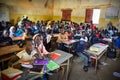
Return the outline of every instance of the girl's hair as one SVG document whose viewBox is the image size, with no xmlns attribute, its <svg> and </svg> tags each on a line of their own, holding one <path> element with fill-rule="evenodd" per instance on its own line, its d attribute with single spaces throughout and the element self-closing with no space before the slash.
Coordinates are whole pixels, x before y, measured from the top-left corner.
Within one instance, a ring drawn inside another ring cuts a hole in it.
<svg viewBox="0 0 120 80">
<path fill-rule="evenodd" d="M 33 37 L 33 41 L 38 37 L 42 38 L 42 35 L 40 34 L 35 34 Z"/>
<path fill-rule="evenodd" d="M 37 34 L 33 36 L 33 44 L 39 46 L 37 45 L 39 44 L 34 41 L 38 38 L 36 37 L 40 37 L 42 41 L 42 37 L 43 38 L 41 34 Z"/>
</svg>

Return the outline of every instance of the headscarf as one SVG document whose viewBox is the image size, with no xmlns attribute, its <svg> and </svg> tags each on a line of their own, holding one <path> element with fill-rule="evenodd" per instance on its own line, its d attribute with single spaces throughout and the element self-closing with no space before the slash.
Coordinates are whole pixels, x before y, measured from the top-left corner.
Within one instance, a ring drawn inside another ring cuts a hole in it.
<svg viewBox="0 0 120 80">
<path fill-rule="evenodd" d="M 10 32 L 9 37 L 13 38 L 14 36 L 15 38 L 14 34 L 13 29 L 16 27 L 12 26 L 11 26 L 9 30 L 9 31 Z"/>
</svg>

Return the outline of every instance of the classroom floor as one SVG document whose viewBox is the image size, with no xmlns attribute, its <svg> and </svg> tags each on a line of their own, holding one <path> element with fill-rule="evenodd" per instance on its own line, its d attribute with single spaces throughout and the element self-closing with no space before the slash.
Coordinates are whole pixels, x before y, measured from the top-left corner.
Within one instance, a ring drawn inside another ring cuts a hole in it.
<svg viewBox="0 0 120 80">
<path fill-rule="evenodd" d="M 105 61 L 104 59 L 99 61 L 104 63 L 105 64 L 100 63 L 99 66 L 98 70 L 97 71 L 97 75 L 95 72 L 94 67 L 90 67 L 88 71 L 89 72 L 84 72 L 83 67 L 83 62 L 79 57 L 75 57 L 73 60 L 73 61 L 70 66 L 70 69 L 69 76 L 68 80 L 120 80 L 120 78 L 118 78 L 114 77 L 112 73 L 115 71 L 119 71 L 120 73 L 120 60 L 115 60 L 117 61 L 107 58 Z M 60 77 L 61 73 L 59 73 L 54 75 L 53 75 L 49 78 L 52 78 L 49 80 L 65 80 L 65 77 L 64 79 L 60 79 Z M 57 77 L 52 77 L 52 76 L 56 76 Z"/>
</svg>

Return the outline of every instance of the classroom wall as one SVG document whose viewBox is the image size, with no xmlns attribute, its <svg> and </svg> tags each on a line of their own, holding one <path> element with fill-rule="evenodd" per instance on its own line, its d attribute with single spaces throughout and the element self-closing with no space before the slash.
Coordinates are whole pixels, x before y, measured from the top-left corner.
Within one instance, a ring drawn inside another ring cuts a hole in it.
<svg viewBox="0 0 120 80">
<path fill-rule="evenodd" d="M 52 14 L 53 6 L 52 1 L 54 0 L 6 0 L 8 1 L 4 0 L 0 0 L 1 3 L 4 3 L 9 6 L 10 14 L 10 21 L 14 24 L 15 24 L 24 16 L 22 15 L 26 15 L 28 16 L 30 20 L 37 22 L 37 20 L 51 20 L 53 15 Z"/>
<path fill-rule="evenodd" d="M 27 15 L 28 16 L 30 20 L 37 22 L 37 20 L 53 20 L 58 21 L 56 20 L 61 20 L 62 16 L 62 12 L 61 9 L 72 9 L 71 20 L 72 21 L 76 22 L 78 23 L 83 22 L 85 21 L 85 17 L 86 9 L 91 8 L 100 8 L 101 10 L 99 25 L 96 25 L 100 28 L 102 28 L 106 27 L 107 23 L 110 21 L 116 26 L 120 20 L 118 19 L 120 18 L 116 19 L 109 19 L 105 18 L 106 8 L 111 6 L 115 6 L 119 7 L 119 17 L 120 15 L 120 7 L 119 0 L 6 0 L 8 1 L 4 0 L 0 0 L 0 3 L 6 3 L 4 4 L 8 5 L 10 13 L 10 21 L 14 24 L 15 24 L 21 19 L 23 15 Z"/>
<path fill-rule="evenodd" d="M 72 9 L 71 20 L 72 21 L 76 22 L 78 23 L 83 22 L 85 21 L 85 17 L 86 9 L 91 8 L 100 8 L 101 10 L 99 25 L 97 25 L 99 28 L 106 27 L 107 23 L 110 21 L 115 25 L 117 25 L 119 21 L 119 19 L 107 19 L 105 18 L 106 8 L 112 6 L 116 6 L 120 8 L 119 0 L 54 0 L 54 3 L 53 16 L 54 14 L 53 19 L 58 20 L 62 18 L 62 13 L 61 9 L 65 9 L 69 8 Z"/>
</svg>

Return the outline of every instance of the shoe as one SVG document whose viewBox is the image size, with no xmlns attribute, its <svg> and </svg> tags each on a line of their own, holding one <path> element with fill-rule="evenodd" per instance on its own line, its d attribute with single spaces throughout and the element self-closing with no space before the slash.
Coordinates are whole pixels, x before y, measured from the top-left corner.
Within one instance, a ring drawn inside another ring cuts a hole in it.
<svg viewBox="0 0 120 80">
<path fill-rule="evenodd" d="M 118 72 L 113 72 L 113 75 L 120 78 L 120 73 Z"/>
<path fill-rule="evenodd" d="M 83 68 L 86 73 L 88 70 L 88 66 L 84 66 Z"/>
</svg>

